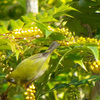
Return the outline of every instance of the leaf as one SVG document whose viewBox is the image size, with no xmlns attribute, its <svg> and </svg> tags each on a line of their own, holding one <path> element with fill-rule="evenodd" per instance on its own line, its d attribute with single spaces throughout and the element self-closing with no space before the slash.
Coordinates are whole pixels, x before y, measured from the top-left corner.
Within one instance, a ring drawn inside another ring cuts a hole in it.
<svg viewBox="0 0 100 100">
<path fill-rule="evenodd" d="M 9 32 L 5 26 L 4 26 L 0 27 L 0 29 L 1 29 L 3 33 L 8 33 Z M 1 32 L 0 31 L 0 33 L 1 33 Z"/>
<path fill-rule="evenodd" d="M 20 53 L 20 51 L 16 49 L 15 53 L 16 57 L 16 59 L 17 61 Z"/>
<path fill-rule="evenodd" d="M 95 81 L 100 80 L 100 77 L 98 75 L 94 75 L 86 79 L 80 80 L 80 81 L 76 79 L 74 79 L 69 83 L 68 84 L 64 83 L 56 84 L 51 90 L 51 92 L 54 88 L 56 90 L 62 88 L 68 88 L 72 85 L 77 86 L 84 84 L 86 84 L 90 82 L 94 82 L 92 81 L 97 82 Z"/>
<path fill-rule="evenodd" d="M 98 61 L 99 59 L 99 51 L 97 46 L 87 46 L 87 48 L 89 48 L 92 52 L 94 55 L 96 60 Z"/>
<path fill-rule="evenodd" d="M 28 23 L 32 23 L 32 21 L 26 16 L 22 16 L 23 21 L 27 24 Z"/>
<path fill-rule="evenodd" d="M 60 16 L 67 16 L 73 18 L 74 18 L 74 17 L 70 15 L 63 11 L 64 12 L 59 12 L 55 14 L 54 13 L 54 18 L 56 18 Z"/>
<path fill-rule="evenodd" d="M 0 48 L 0 50 L 11 50 L 11 47 L 8 45 L 1 45 Z"/>
<path fill-rule="evenodd" d="M 79 64 L 86 72 L 87 70 L 84 64 L 82 59 L 78 60 L 74 60 L 74 62 Z"/>
<path fill-rule="evenodd" d="M 23 27 L 24 23 L 25 22 L 23 22 L 19 19 L 16 21 L 18 26 L 21 28 Z"/>
<path fill-rule="evenodd" d="M 52 32 L 47 29 L 45 29 L 45 32 L 44 32 L 46 36 L 46 39 Z"/>
<path fill-rule="evenodd" d="M 0 45 L 7 44 L 7 39 L 0 39 Z"/>
<path fill-rule="evenodd" d="M 80 12 L 78 10 L 68 5 L 62 4 L 57 10 L 56 8 L 56 13 L 64 11 L 69 11 L 74 10 Z"/>
<path fill-rule="evenodd" d="M 15 42 L 14 44 L 13 42 L 9 40 L 8 42 L 7 40 L 8 45 L 10 46 L 12 51 L 15 52 L 16 50 Z"/>
<path fill-rule="evenodd" d="M 53 18 L 53 16 L 52 15 L 48 15 L 47 17 L 42 16 L 44 17 L 40 19 L 37 21 L 44 22 L 50 22 L 59 21 L 57 19 Z"/>
<path fill-rule="evenodd" d="M 69 19 L 66 24 L 69 29 L 69 31 L 74 32 L 77 34 L 79 34 L 83 32 L 83 33 L 87 33 L 86 29 L 81 25 L 81 21 L 77 19 Z"/>
<path fill-rule="evenodd" d="M 23 27 L 23 29 L 25 29 L 30 28 L 36 26 L 36 25 L 31 24 L 33 23 L 27 23 L 29 24 L 25 24 Z"/>
<path fill-rule="evenodd" d="M 56 90 L 60 88 L 69 87 L 69 85 L 65 83 L 61 84 L 56 84 L 53 89 L 57 89 Z"/>
<path fill-rule="evenodd" d="M 20 28 L 16 21 L 12 20 L 11 21 L 10 19 L 11 27 L 13 30 L 18 29 Z"/>
<path fill-rule="evenodd" d="M 0 34 L 3 34 L 3 32 L 1 28 L 0 30 Z"/>
<path fill-rule="evenodd" d="M 83 62 L 83 55 L 80 51 L 84 48 L 80 48 L 79 50 L 79 47 L 77 47 L 71 50 L 71 54 L 67 55 L 68 59 L 72 60 L 73 62 L 79 64 L 86 72 L 87 70 Z"/>
<path fill-rule="evenodd" d="M 36 24 L 37 27 L 41 29 L 41 31 L 45 34 L 46 38 L 53 32 L 51 31 L 49 31 L 47 27 L 43 24 L 35 20 L 33 20 Z"/>
<path fill-rule="evenodd" d="M 53 7 L 53 9 L 48 10 L 48 14 L 53 16 L 54 18 L 65 15 L 70 17 L 73 18 L 74 18 L 74 17 L 66 13 L 67 12 L 73 10 L 78 12 L 80 11 L 72 7 L 67 4 L 62 4 L 61 6 L 57 8 L 55 7 Z"/>
<path fill-rule="evenodd" d="M 11 50 L 11 48 L 8 44 L 7 42 L 9 41 L 6 39 L 0 39 L 0 50 Z"/>
<path fill-rule="evenodd" d="M 36 20 L 36 16 L 34 16 L 34 14 L 30 12 L 26 15 L 31 19 L 32 19 Z M 37 14 L 36 13 L 36 15 L 37 15 Z"/>
<path fill-rule="evenodd" d="M 58 32 L 54 32 L 49 36 L 54 40 L 61 40 L 66 38 L 62 35 L 63 34 Z"/>
</svg>

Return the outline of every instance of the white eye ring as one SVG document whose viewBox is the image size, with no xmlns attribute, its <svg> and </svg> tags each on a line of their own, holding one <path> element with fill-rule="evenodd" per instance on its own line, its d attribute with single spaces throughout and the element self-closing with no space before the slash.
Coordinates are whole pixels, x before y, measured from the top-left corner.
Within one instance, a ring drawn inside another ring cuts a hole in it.
<svg viewBox="0 0 100 100">
<path fill-rule="evenodd" d="M 14 80 L 16 79 L 12 78 L 10 80 L 12 83 L 16 81 Z"/>
</svg>

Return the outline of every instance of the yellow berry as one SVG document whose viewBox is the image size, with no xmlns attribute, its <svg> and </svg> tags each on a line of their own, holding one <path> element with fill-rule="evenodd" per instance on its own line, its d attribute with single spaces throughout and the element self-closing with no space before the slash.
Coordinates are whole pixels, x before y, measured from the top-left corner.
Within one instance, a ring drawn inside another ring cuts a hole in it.
<svg viewBox="0 0 100 100">
<path fill-rule="evenodd" d="M 28 95 L 28 92 L 24 92 L 24 95 Z"/>
</svg>

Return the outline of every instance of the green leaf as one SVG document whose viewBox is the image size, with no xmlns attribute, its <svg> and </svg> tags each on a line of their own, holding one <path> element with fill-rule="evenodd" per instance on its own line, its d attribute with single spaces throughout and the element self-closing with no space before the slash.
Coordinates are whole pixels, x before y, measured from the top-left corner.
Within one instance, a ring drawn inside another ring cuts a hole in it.
<svg viewBox="0 0 100 100">
<path fill-rule="evenodd" d="M 1 28 L 0 30 L 0 34 L 3 34 L 3 32 Z"/>
<path fill-rule="evenodd" d="M 37 21 L 44 22 L 50 22 L 59 21 L 56 19 L 52 17 L 54 16 L 51 15 L 46 16 L 48 17 L 44 17 L 44 16 L 40 19 Z"/>
<path fill-rule="evenodd" d="M 41 29 L 41 31 L 45 34 L 46 38 L 53 32 L 51 31 L 49 31 L 47 27 L 43 24 L 35 20 L 33 20 L 36 24 L 37 27 Z"/>
<path fill-rule="evenodd" d="M 61 16 L 67 16 L 73 18 L 74 18 L 74 17 L 70 15 L 63 11 L 64 12 L 59 12 L 54 14 L 54 18 Z"/>
<path fill-rule="evenodd" d="M 62 34 L 57 32 L 53 32 L 50 36 L 53 40 L 62 40 L 66 38 L 62 35 Z"/>
<path fill-rule="evenodd" d="M 1 29 L 3 33 L 8 33 L 9 32 L 5 26 L 4 26 L 0 27 L 0 29 Z M 0 31 L 0 33 L 1 33 L 1 32 Z"/>
<path fill-rule="evenodd" d="M 98 61 L 99 59 L 99 51 L 97 46 L 87 46 L 87 48 L 89 48 L 92 52 L 94 55 L 96 60 Z"/>
<path fill-rule="evenodd" d="M 11 50 L 11 47 L 9 46 L 7 42 L 10 40 L 4 39 L 0 39 L 0 50 Z"/>
<path fill-rule="evenodd" d="M 39 22 L 48 22 L 57 21 L 57 19 L 53 18 L 53 15 L 51 14 L 46 13 L 48 12 L 44 12 L 41 14 L 37 14 L 36 17 Z"/>
<path fill-rule="evenodd" d="M 32 23 L 32 21 L 26 16 L 22 16 L 23 21 L 27 24 L 28 23 Z"/>
<path fill-rule="evenodd" d="M 25 22 L 23 22 L 19 19 L 16 21 L 18 26 L 21 28 L 23 27 L 24 23 Z"/>
<path fill-rule="evenodd" d="M 87 71 L 87 70 L 84 64 L 82 59 L 78 60 L 74 60 L 74 62 L 78 64 L 86 71 Z"/>
<path fill-rule="evenodd" d="M 74 10 L 80 12 L 78 10 L 68 5 L 62 4 L 57 10 L 56 8 L 56 13 L 64 11 L 69 11 Z"/>
<path fill-rule="evenodd" d="M 31 19 L 32 19 L 36 20 L 36 16 L 34 16 L 34 14 L 30 12 L 26 15 Z"/>
<path fill-rule="evenodd" d="M 16 57 L 16 59 L 17 61 L 20 53 L 20 51 L 16 49 L 15 53 Z"/>
<path fill-rule="evenodd" d="M 45 32 L 44 32 L 46 36 L 46 39 L 52 32 L 47 29 L 45 29 Z"/>
<path fill-rule="evenodd" d="M 11 50 L 11 47 L 8 45 L 1 45 L 0 48 L 0 50 Z"/>
<path fill-rule="evenodd" d="M 0 45 L 7 44 L 7 39 L 0 39 Z"/>
<path fill-rule="evenodd" d="M 20 28 L 16 21 L 12 20 L 11 21 L 10 19 L 11 27 L 13 30 L 18 29 Z"/>
<path fill-rule="evenodd" d="M 0 74 L 0 78 L 5 78 L 5 74 Z"/>
<path fill-rule="evenodd" d="M 79 47 L 77 47 L 71 50 L 71 54 L 70 54 L 66 57 L 69 57 L 67 58 L 73 61 L 74 63 L 79 64 L 86 72 L 87 70 L 83 62 L 83 55 L 80 51 L 83 49 L 81 47 L 79 50 Z"/>
<path fill-rule="evenodd" d="M 90 82 L 94 82 L 92 81 L 97 82 L 95 81 L 100 80 L 100 77 L 98 75 L 94 75 L 86 79 L 80 80 L 80 81 L 76 79 L 74 79 L 69 83 L 68 84 L 64 83 L 57 84 L 54 86 L 55 87 L 51 89 L 51 92 L 54 88 L 56 90 L 62 88 L 68 88 L 72 85 L 77 86 L 84 84 L 86 84 Z"/>
<path fill-rule="evenodd" d="M 81 24 L 81 21 L 77 19 L 69 19 L 67 23 L 66 24 L 69 29 L 69 31 L 74 32 L 77 34 L 79 34 L 83 32 L 83 33 L 87 33 L 86 27 L 85 29 Z"/>
<path fill-rule="evenodd" d="M 9 40 L 8 42 L 7 40 L 8 45 L 10 46 L 12 51 L 15 52 L 16 50 L 15 42 L 14 44 L 13 42 Z"/>
</svg>

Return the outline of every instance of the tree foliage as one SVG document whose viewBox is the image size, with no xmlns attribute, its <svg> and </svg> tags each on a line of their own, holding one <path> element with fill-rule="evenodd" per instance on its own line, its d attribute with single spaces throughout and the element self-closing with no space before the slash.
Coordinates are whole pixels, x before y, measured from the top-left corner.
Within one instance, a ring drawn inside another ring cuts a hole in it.
<svg viewBox="0 0 100 100">
<path fill-rule="evenodd" d="M 99 0 L 57 0 L 55 3 L 55 0 L 49 0 L 39 1 L 40 3 L 39 8 L 40 6 L 40 13 L 37 14 L 29 13 L 25 15 L 23 15 L 25 11 L 26 13 L 25 7 L 17 1 L 19 3 L 15 4 L 9 0 L 8 0 L 6 4 L 8 8 L 5 8 L 5 11 L 0 18 L 1 20 L 5 16 L 7 16 L 3 19 L 8 19 L 13 17 L 14 18 L 7 21 L 0 21 L 0 57 L 1 55 L 0 62 L 0 94 L 1 100 L 6 99 L 6 95 L 4 98 L 2 96 L 7 90 L 7 98 L 13 100 L 25 100 L 26 98 L 30 100 L 30 97 L 34 98 L 36 95 L 36 100 L 77 100 L 85 98 L 92 98 L 87 96 L 91 90 L 94 85 L 94 83 L 100 80 L 99 74 L 100 72 L 100 55 L 99 57 L 100 49 L 100 42 L 99 38 L 100 38 L 99 32 L 100 30 L 99 26 L 100 14 L 100 4 Z M 35 81 L 34 85 L 30 86 L 27 90 L 21 85 L 15 85 L 8 91 L 9 83 L 5 81 L 5 76 L 14 70 L 17 65 L 24 59 L 32 55 L 40 52 L 44 52 L 48 48 L 52 41 L 56 41 L 60 43 L 60 47 L 51 55 L 51 61 L 50 59 L 49 69 L 45 73 L 45 74 Z M 17 9 L 22 9 L 18 10 L 18 14 L 23 16 L 17 16 L 14 10 L 9 13 L 9 7 L 13 7 L 13 6 Z M 35 92 L 35 95 L 30 95 L 30 90 L 34 94 Z M 1 5 L 6 2 L 0 2 L 0 6 Z M 4 5 L 0 7 L 4 9 Z M 15 7 L 19 5 L 21 6 L 17 8 Z M 36 90 L 34 87 L 35 84 Z M 81 95 L 84 94 L 84 97 Z M 12 4 L 12 6 L 8 6 Z M 21 10 L 23 10 L 21 14 Z M 15 13 L 15 15 L 11 15 Z"/>
</svg>

